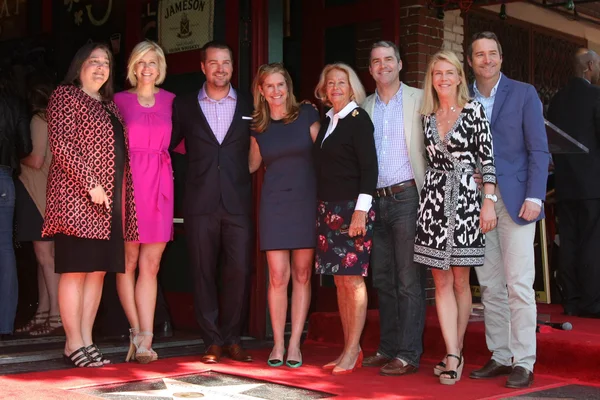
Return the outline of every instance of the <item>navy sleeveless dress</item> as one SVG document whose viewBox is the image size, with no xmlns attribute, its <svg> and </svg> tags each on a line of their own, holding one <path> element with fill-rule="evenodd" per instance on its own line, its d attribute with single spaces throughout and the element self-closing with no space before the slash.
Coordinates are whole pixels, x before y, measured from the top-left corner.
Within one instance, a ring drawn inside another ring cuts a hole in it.
<svg viewBox="0 0 600 400">
<path fill-rule="evenodd" d="M 297 119 L 293 123 L 285 124 L 281 121 L 272 121 L 263 133 L 252 133 L 257 141 L 266 169 L 261 195 L 259 222 L 260 250 L 272 250 L 314 248 L 316 243 L 315 227 L 317 203 L 315 174 L 312 153 L 313 142 L 310 135 L 310 126 L 320 118 L 317 112 L 311 105 L 302 105 Z"/>
</svg>

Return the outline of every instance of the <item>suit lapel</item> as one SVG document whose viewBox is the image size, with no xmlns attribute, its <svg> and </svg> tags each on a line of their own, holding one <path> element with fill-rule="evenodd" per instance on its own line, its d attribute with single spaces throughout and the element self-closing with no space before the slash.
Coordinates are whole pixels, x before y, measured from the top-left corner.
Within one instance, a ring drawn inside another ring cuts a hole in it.
<svg viewBox="0 0 600 400">
<path fill-rule="evenodd" d="M 493 126 L 497 118 L 508 95 L 510 89 L 510 85 L 508 79 L 502 74 L 501 79 L 496 96 L 493 107 L 492 114 L 491 126 Z"/>
<path fill-rule="evenodd" d="M 367 98 L 367 99 L 362 106 L 365 110 L 371 119 L 373 119 L 374 110 L 376 94 L 375 94 Z"/>
<path fill-rule="evenodd" d="M 404 130 L 406 145 L 408 150 L 410 151 L 410 146 L 411 142 L 414 114 L 415 102 L 413 96 L 414 93 L 407 86 L 402 83 L 402 94 L 403 112 Z"/>
</svg>

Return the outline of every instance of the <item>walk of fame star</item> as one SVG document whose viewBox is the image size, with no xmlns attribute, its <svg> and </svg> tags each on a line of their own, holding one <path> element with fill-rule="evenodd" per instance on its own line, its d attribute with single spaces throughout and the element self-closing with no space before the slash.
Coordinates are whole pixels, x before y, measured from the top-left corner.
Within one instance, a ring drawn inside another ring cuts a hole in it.
<svg viewBox="0 0 600 400">
<path fill-rule="evenodd" d="M 206 386 L 184 382 L 168 378 L 162 378 L 167 389 L 149 390 L 145 391 L 115 392 L 109 394 L 132 397 L 157 397 L 170 398 L 174 400 L 183 399 L 189 399 L 200 398 L 213 400 L 220 399 L 257 399 L 257 397 L 241 394 L 244 392 L 265 385 L 263 384 L 246 384 L 218 386 Z"/>
</svg>

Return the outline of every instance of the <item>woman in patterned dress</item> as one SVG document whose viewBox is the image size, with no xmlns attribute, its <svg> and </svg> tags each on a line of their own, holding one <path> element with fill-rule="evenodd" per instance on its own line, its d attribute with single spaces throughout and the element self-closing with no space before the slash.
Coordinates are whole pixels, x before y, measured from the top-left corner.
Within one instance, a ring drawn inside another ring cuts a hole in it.
<svg viewBox="0 0 600 400">
<path fill-rule="evenodd" d="M 433 369 L 442 384 L 453 384 L 460 379 L 464 361 L 462 355 L 463 341 L 471 309 L 471 295 L 469 283 L 470 267 L 482 266 L 484 261 L 485 233 L 496 227 L 496 217 L 494 208 L 496 179 L 490 127 L 481 104 L 470 100 L 463 67 L 453 52 L 445 50 L 435 54 L 429 62 L 424 85 L 424 98 L 421 113 L 424 117 L 424 133 L 428 164 L 424 186 L 421 192 L 415 241 L 415 261 L 431 268 L 436 288 L 436 307 L 448 356 Z M 473 175 L 479 169 L 483 177 L 484 200 L 482 206 L 481 193 Z"/>
<path fill-rule="evenodd" d="M 363 354 L 359 343 L 366 317 L 367 295 L 364 279 L 368 272 L 375 214 L 371 207 L 378 176 L 378 167 L 373 125 L 366 111 L 358 106 L 365 98 L 365 91 L 356 73 L 346 64 L 339 63 L 327 65 L 322 72 L 314 95 L 331 108 L 326 115 L 314 145 L 318 202 L 317 217 L 317 245 L 315 261 L 316 274 L 334 275 L 341 320 L 344 333 L 344 350 L 336 360 L 325 365 L 323 369 L 332 370 L 333 376 L 350 373 L 362 365 Z"/>
<path fill-rule="evenodd" d="M 264 159 L 266 171 L 261 193 L 259 223 L 261 251 L 266 251 L 269 271 L 268 300 L 274 339 L 274 346 L 267 362 L 270 367 L 282 366 L 285 352 L 284 331 L 288 306 L 288 285 L 291 274 L 293 282 L 291 312 L 292 331 L 287 352 L 286 366 L 296 368 L 302 365 L 300 342 L 310 302 L 310 283 L 315 244 L 316 182 L 312 156 L 312 146 L 320 127 L 319 115 L 312 105 L 298 105 L 294 96 L 291 77 L 281 63 L 274 63 L 260 66 L 253 83 L 254 111 L 253 116 L 250 161 L 250 172 L 254 172 Z"/>
<path fill-rule="evenodd" d="M 52 94 L 47 109 L 49 141 L 52 157 L 47 187 L 46 208 L 42 236 L 55 238 L 55 271 L 61 274 L 58 291 L 60 313 L 66 335 L 64 360 L 75 367 L 96 367 L 108 363 L 92 340 L 92 329 L 102 294 L 105 272 L 125 272 L 124 240 L 138 240 L 138 234 L 132 182 L 127 151 L 127 134 L 117 107 L 113 101 L 112 76 L 112 56 L 105 44 L 89 43 L 79 49 L 72 61 L 64 81 Z"/>
<path fill-rule="evenodd" d="M 158 286 L 157 277 L 163 252 L 167 242 L 173 239 L 173 226 L 174 194 L 173 172 L 168 147 L 170 142 L 172 125 L 172 105 L 175 95 L 156 86 L 164 82 L 167 67 L 164 53 L 158 44 L 151 41 L 143 41 L 135 46 L 129 58 L 127 70 L 127 77 L 133 88 L 116 94 L 115 101 L 123 116 L 129 135 L 129 149 L 132 175 L 135 192 L 137 216 L 139 232 L 139 241 L 125 243 L 125 273 L 116 275 L 117 289 L 120 300 L 130 325 L 130 347 L 125 362 L 133 359 L 143 364 L 159 359 L 157 353 L 152 349 L 153 329 Z M 139 263 L 139 273 L 136 282 L 136 271 Z"/>
</svg>

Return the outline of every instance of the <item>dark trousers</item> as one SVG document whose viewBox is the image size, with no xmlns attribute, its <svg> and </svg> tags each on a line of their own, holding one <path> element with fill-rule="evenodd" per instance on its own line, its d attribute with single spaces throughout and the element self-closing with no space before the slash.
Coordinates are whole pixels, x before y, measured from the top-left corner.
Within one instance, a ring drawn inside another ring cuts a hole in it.
<svg viewBox="0 0 600 400">
<path fill-rule="evenodd" d="M 413 261 L 417 211 L 419 204 L 418 193 L 416 187 L 412 187 L 402 192 L 389 197 L 375 198 L 376 216 L 374 227 L 373 248 L 371 258 L 373 284 L 378 294 L 380 321 L 380 341 L 378 353 L 391 358 L 399 358 L 418 368 L 422 351 L 422 339 L 425 320 L 425 269 Z"/>
<path fill-rule="evenodd" d="M 560 243 L 560 251 L 558 275 L 557 280 L 562 290 L 563 304 L 566 311 L 578 311 L 582 313 L 600 313 L 600 199 L 591 199 L 587 200 L 568 200 L 558 202 L 557 207 L 559 221 Z"/>
<path fill-rule="evenodd" d="M 196 317 L 206 347 L 213 344 L 222 346 L 240 343 L 241 328 L 247 313 L 250 266 L 250 256 L 252 233 L 252 223 L 249 215 L 231 215 L 221 204 L 215 213 L 204 215 L 186 215 L 184 220 L 189 259 L 194 288 L 194 304 Z M 216 281 L 220 277 L 220 286 Z"/>
<path fill-rule="evenodd" d="M 0 165 L 0 334 L 10 334 L 13 332 L 18 300 L 18 286 L 16 262 L 13 244 L 13 219 L 15 204 L 15 188 L 12 176 L 12 169 L 8 167 Z"/>
</svg>

